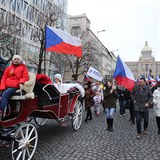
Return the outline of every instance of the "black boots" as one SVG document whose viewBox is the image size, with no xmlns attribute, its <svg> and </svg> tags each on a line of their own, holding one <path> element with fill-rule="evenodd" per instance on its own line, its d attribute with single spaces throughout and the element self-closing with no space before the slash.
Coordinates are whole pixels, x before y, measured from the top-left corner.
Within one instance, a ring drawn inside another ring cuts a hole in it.
<svg viewBox="0 0 160 160">
<path fill-rule="evenodd" d="M 107 118 L 107 130 L 111 132 L 113 132 L 113 119 Z"/>
<path fill-rule="evenodd" d="M 113 119 L 110 119 L 110 131 L 113 132 Z"/>
<path fill-rule="evenodd" d="M 107 119 L 107 129 L 109 132 L 110 128 L 110 119 L 107 118 L 106 121 Z"/>
</svg>

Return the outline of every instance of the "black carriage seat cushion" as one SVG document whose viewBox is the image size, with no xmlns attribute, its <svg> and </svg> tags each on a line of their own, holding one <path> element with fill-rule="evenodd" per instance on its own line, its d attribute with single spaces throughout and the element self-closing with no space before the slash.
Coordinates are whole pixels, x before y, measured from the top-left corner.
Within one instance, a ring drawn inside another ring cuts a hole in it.
<svg viewBox="0 0 160 160">
<path fill-rule="evenodd" d="M 53 84 L 47 84 L 49 85 L 46 85 L 43 87 L 43 91 L 46 92 L 50 100 L 58 100 L 56 99 L 60 97 L 60 93 L 57 89 Z"/>
<path fill-rule="evenodd" d="M 44 85 L 46 84 L 42 84 L 37 81 L 36 82 L 36 86 L 35 84 L 34 92 L 38 97 L 38 103 L 40 107 L 47 106 L 45 105 L 50 105 L 59 103 L 59 99 L 60 95 L 59 91 L 56 89 L 54 85 L 50 84 Z"/>
</svg>

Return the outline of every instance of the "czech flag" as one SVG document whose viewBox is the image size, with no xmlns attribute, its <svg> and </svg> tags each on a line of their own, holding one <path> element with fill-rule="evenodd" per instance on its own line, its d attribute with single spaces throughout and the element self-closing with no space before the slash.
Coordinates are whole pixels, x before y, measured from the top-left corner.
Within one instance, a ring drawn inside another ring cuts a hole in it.
<svg viewBox="0 0 160 160">
<path fill-rule="evenodd" d="M 159 82 L 160 80 L 159 76 L 156 76 L 156 81 Z"/>
<path fill-rule="evenodd" d="M 46 26 L 45 35 L 45 40 L 46 44 L 45 45 L 46 51 L 56 52 L 66 54 L 70 54 L 74 55 L 78 57 L 81 57 L 82 55 L 82 50 L 81 39 L 72 36 L 66 32 L 63 31 L 49 26 Z"/>
<path fill-rule="evenodd" d="M 84 73 L 84 77 L 83 81 L 88 81 L 89 79 L 87 75 L 85 74 Z"/>
<path fill-rule="evenodd" d="M 135 80 L 133 74 L 127 65 L 120 59 L 119 55 L 118 54 L 117 60 L 116 67 L 113 78 L 114 78 L 119 86 L 122 86 L 126 88 L 130 91 L 132 91 L 133 88 L 135 84 Z"/>
<path fill-rule="evenodd" d="M 148 76 L 148 78 L 147 82 L 155 82 L 155 80 L 150 76 Z"/>
</svg>

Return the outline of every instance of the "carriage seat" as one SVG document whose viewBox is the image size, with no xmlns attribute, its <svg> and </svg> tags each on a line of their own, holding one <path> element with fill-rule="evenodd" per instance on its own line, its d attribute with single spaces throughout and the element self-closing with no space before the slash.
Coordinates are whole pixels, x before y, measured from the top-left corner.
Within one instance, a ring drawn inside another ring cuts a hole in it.
<svg viewBox="0 0 160 160">
<path fill-rule="evenodd" d="M 50 101 L 51 100 L 52 102 L 52 100 L 58 102 L 59 102 L 60 93 L 57 89 L 53 84 L 48 84 L 46 85 L 41 89 L 47 94 L 47 95 Z"/>
<path fill-rule="evenodd" d="M 30 99 L 34 99 L 34 94 L 33 90 L 35 85 L 36 79 L 36 75 L 30 72 L 29 73 L 29 80 L 24 83 L 24 85 L 21 85 L 19 90 L 17 90 L 15 95 L 11 97 L 11 100 L 17 100 Z"/>
</svg>

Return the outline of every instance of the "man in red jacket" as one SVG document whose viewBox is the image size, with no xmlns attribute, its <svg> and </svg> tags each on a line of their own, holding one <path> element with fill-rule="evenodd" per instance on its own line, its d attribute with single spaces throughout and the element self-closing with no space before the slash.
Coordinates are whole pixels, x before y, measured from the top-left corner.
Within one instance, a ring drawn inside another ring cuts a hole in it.
<svg viewBox="0 0 160 160">
<path fill-rule="evenodd" d="M 24 64 L 23 63 L 22 57 L 19 55 L 14 55 L 12 59 L 12 64 L 6 68 L 2 77 L 0 85 L 0 91 L 2 91 L 0 106 L 0 114 L 2 117 L 2 113 L 4 117 L 5 115 L 5 113 L 4 112 L 6 108 L 8 103 L 8 99 L 15 94 L 16 90 L 20 88 L 20 84 L 24 84 L 29 78 L 28 74 L 28 70 Z"/>
</svg>

